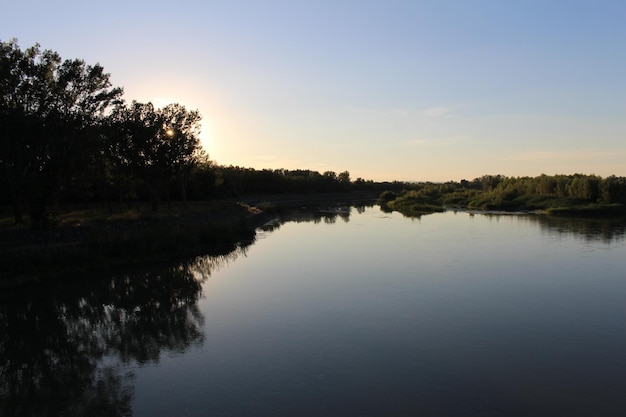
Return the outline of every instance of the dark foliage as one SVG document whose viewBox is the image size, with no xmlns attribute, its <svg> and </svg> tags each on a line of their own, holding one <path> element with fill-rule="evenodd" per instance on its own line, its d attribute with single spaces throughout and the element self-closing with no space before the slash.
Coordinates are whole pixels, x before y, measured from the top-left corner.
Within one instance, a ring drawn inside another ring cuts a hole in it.
<svg viewBox="0 0 626 417">
<path fill-rule="evenodd" d="M 15 40 L 0 43 L 0 185 L 5 203 L 11 203 L 16 224 L 23 222 L 27 213 L 33 229 L 48 229 L 55 224 L 54 214 L 63 204 L 100 202 L 105 206 L 113 200 L 130 201 L 148 198 L 156 211 L 162 198 L 169 199 L 172 188 L 182 201 L 186 201 L 186 190 L 197 167 L 208 160 L 199 143 L 199 124 L 201 117 L 197 111 L 189 111 L 181 104 L 172 104 L 157 110 L 150 103 L 133 103 L 128 107 L 121 101 L 122 89 L 111 87 L 110 77 L 99 64 L 89 66 L 82 60 L 62 60 L 58 53 L 35 46 L 22 51 Z"/>
</svg>

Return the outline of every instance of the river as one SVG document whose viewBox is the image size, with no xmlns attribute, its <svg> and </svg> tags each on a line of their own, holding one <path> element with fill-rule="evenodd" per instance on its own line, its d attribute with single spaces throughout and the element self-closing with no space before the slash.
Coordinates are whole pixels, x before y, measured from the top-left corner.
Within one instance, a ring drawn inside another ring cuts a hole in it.
<svg viewBox="0 0 626 417">
<path fill-rule="evenodd" d="M 6 290 L 0 298 L 0 416 L 102 415 L 111 416 L 522 416 L 621 416 L 626 410 L 626 248 L 625 221 L 551 218 L 539 215 L 448 212 L 409 218 L 374 207 L 344 207 L 312 212 L 294 212 L 258 231 L 256 241 L 221 257 L 198 257 L 182 264 L 152 266 Z"/>
</svg>

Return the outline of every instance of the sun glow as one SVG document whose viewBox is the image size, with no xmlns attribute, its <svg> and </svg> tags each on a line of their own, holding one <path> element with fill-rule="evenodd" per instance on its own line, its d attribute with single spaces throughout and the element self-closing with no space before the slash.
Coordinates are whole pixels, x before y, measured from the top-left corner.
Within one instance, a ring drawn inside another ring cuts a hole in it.
<svg viewBox="0 0 626 417">
<path fill-rule="evenodd" d="M 201 121 L 201 130 L 198 136 L 200 140 L 202 146 L 207 152 L 211 153 L 212 149 L 210 148 L 215 146 L 215 138 L 214 131 L 212 123 L 209 120 L 205 119 Z"/>
</svg>

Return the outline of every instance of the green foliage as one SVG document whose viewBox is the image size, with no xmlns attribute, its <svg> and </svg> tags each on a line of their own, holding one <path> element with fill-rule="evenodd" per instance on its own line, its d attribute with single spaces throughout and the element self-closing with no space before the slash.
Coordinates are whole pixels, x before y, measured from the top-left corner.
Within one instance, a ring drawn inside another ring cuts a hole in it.
<svg viewBox="0 0 626 417">
<path fill-rule="evenodd" d="M 459 183 L 451 182 L 441 184 L 425 183 L 412 184 L 410 188 L 398 193 L 387 191 L 380 195 L 379 202 L 384 209 L 395 210 L 408 214 L 448 207 L 454 207 L 487 210 L 514 211 L 543 211 L 555 215 L 623 215 L 626 211 L 626 178 L 613 176 L 604 178 L 594 175 L 573 174 L 575 175 L 563 175 L 531 177 L 511 177 L 487 175 L 470 181 L 463 180 Z"/>
<path fill-rule="evenodd" d="M 389 191 L 387 191 L 381 194 L 378 201 L 385 210 L 398 211 L 406 215 L 413 216 L 420 216 L 420 215 L 443 211 L 444 207 L 441 203 L 441 190 L 439 185 L 430 183 L 426 183 L 414 189 L 410 190 L 405 190 L 399 194 Z"/>
<path fill-rule="evenodd" d="M 378 204 L 383 205 L 387 204 L 392 201 L 399 197 L 397 193 L 393 191 L 387 190 L 380 194 L 379 198 L 378 199 Z"/>
</svg>

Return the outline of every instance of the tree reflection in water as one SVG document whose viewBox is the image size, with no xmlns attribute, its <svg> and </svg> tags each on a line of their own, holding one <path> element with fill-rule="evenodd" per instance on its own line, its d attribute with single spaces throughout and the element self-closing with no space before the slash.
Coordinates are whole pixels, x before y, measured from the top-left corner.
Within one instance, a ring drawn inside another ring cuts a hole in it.
<svg viewBox="0 0 626 417">
<path fill-rule="evenodd" d="M 310 222 L 316 224 L 322 223 L 329 224 L 335 224 L 338 218 L 348 224 L 353 208 L 359 214 L 365 212 L 366 207 L 371 207 L 374 205 L 356 204 L 350 205 L 337 205 L 325 207 L 317 207 L 309 208 L 303 207 L 295 209 L 283 209 L 275 220 L 262 226 L 261 229 L 265 231 L 274 231 L 280 228 L 281 225 L 289 222 L 302 223 Z"/>
<path fill-rule="evenodd" d="M 246 246 L 239 246 L 234 251 L 218 256 L 204 256 L 181 264 L 134 273 L 119 274 L 101 279 L 92 277 L 41 283 L 10 290 L 3 289 L 0 295 L 0 416 L 132 416 L 134 375 L 126 371 L 130 365 L 158 362 L 164 352 L 183 352 L 204 342 L 203 317 L 198 306 L 204 284 L 213 272 L 246 253 Z M 572 234 L 584 239 L 612 242 L 624 240 L 626 228 L 623 220 L 598 220 L 558 218 L 520 215 L 515 220 L 537 223 L 545 233 Z M 348 223 L 352 207 L 305 211 L 282 212 L 276 222 L 266 225 L 265 231 L 275 230 L 287 222 L 332 223 L 339 219 Z M 357 212 L 362 212 L 363 207 L 356 207 Z M 494 220 L 503 215 L 494 215 Z"/>
<path fill-rule="evenodd" d="M 565 217 L 540 216 L 539 219 L 542 230 L 548 233 L 555 233 L 561 235 L 568 235 L 588 241 L 601 241 L 608 244 L 609 243 L 622 241 L 625 237 L 626 233 L 626 219 L 622 218 L 587 218 Z"/>
<path fill-rule="evenodd" d="M 121 274 L 101 279 L 91 277 L 46 283 L 4 291 L 0 296 L 0 416 L 132 416 L 133 374 L 121 372 L 121 364 L 158 362 L 163 351 L 180 352 L 204 342 L 203 325 L 204 319 L 196 303 L 202 296 L 202 285 L 213 271 L 245 253 L 245 247 L 239 247 L 234 251 L 223 255 L 202 257 L 177 265 L 140 273 Z"/>
<path fill-rule="evenodd" d="M 509 218 L 513 218 L 517 221 L 522 222 L 536 223 L 544 233 L 557 236 L 569 236 L 587 241 L 599 241 L 608 244 L 615 242 L 619 242 L 626 238 L 626 218 L 616 217 L 579 217 L 553 216 L 542 214 L 496 213 L 476 211 L 478 212 L 470 212 L 470 215 L 481 214 L 489 218 L 498 219 L 504 217 Z"/>
</svg>

